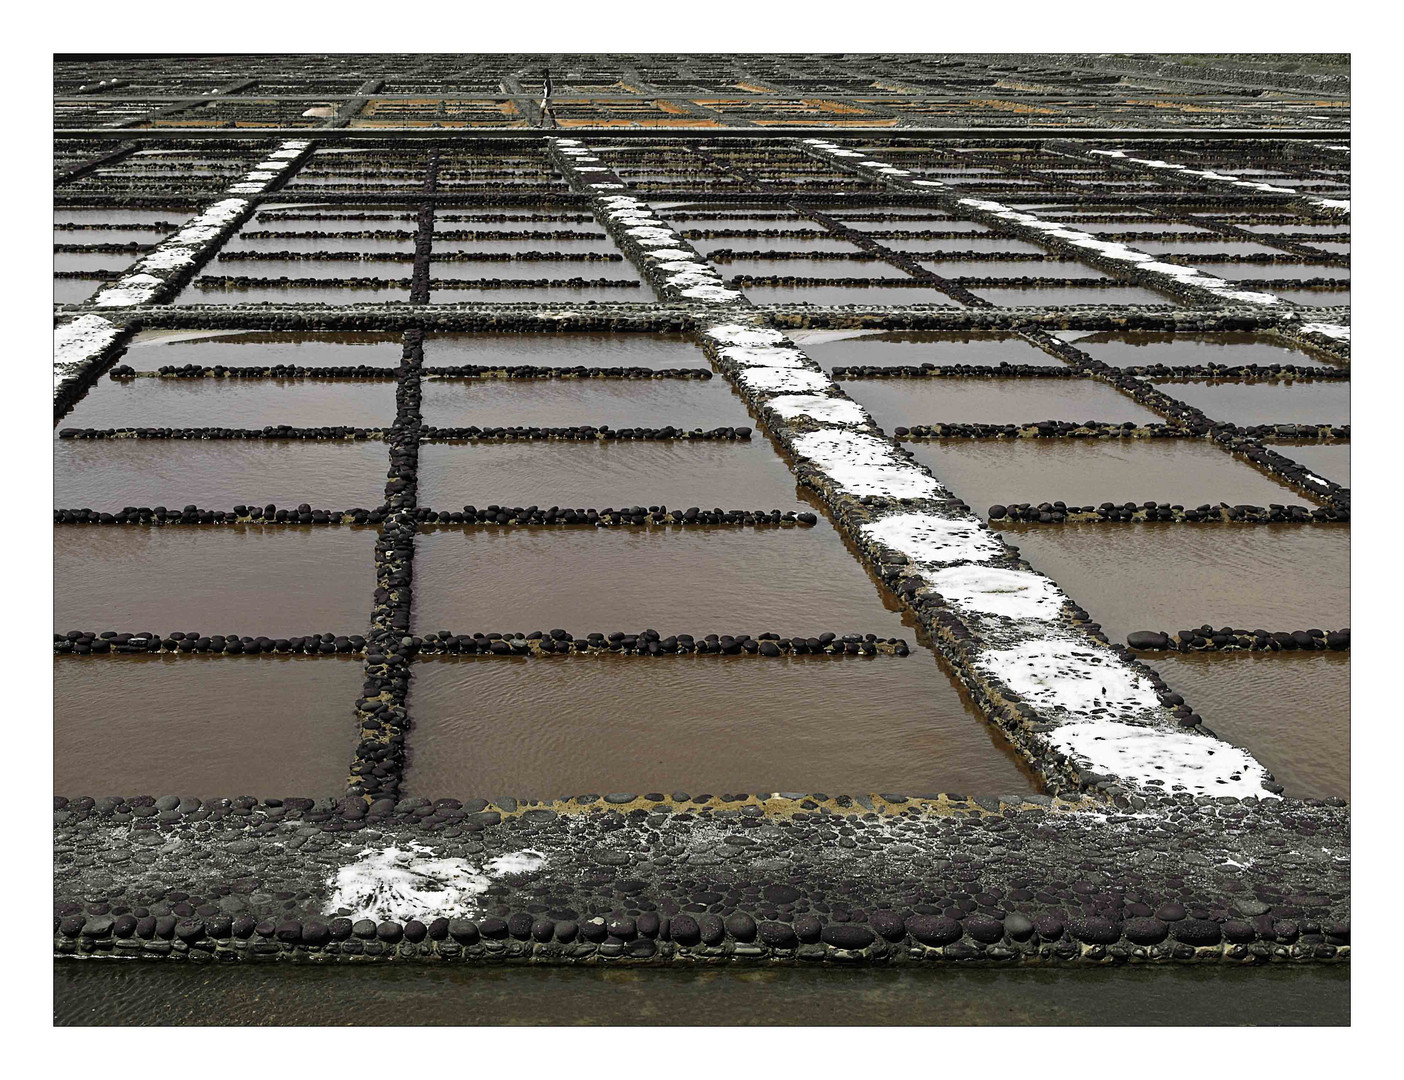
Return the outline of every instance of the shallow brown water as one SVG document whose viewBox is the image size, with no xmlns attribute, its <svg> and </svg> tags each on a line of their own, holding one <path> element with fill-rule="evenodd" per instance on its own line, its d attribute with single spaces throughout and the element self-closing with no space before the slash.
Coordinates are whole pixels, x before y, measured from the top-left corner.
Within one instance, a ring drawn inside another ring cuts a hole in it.
<svg viewBox="0 0 1404 1080">
<path fill-rule="evenodd" d="M 374 560 L 375 528 L 343 526 L 198 526 L 125 528 L 75 525 L 54 528 L 54 628 L 167 633 L 178 630 L 208 634 L 290 636 L 329 632 L 340 634 L 365 633 L 375 582 Z"/>
<path fill-rule="evenodd" d="M 839 251 L 857 253 L 862 250 L 855 243 L 835 237 L 791 238 L 783 237 L 728 237 L 688 240 L 689 244 L 705 257 L 718 250 L 770 252 L 774 251 L 835 252 Z"/>
<path fill-rule="evenodd" d="M 52 284 L 53 295 L 52 302 L 56 304 L 74 304 L 86 302 L 105 282 L 89 279 L 55 279 Z"/>
<path fill-rule="evenodd" d="M 1060 361 L 1018 337 L 974 334 L 945 334 L 930 332 L 861 332 L 825 331 L 811 332 L 799 331 L 791 337 L 827 371 L 836 366 L 881 366 L 933 364 L 938 366 L 965 365 L 996 366 L 1001 363 L 1060 367 Z M 850 390 L 861 390 L 862 383 L 849 384 Z M 810 341 L 809 334 L 824 335 Z"/>
<path fill-rule="evenodd" d="M 782 966 L 652 969 L 613 966 L 545 967 L 454 965 L 206 965 L 109 963 L 57 960 L 54 965 L 55 1025 L 349 1025 L 364 1019 L 367 994 L 374 991 L 378 1022 L 397 1025 L 936 1025 L 1348 1025 L 1350 1021 L 1350 965 L 1276 965 L 1268 969 L 1208 966 L 1006 970 L 909 965 L 847 969 Z"/>
<path fill-rule="evenodd" d="M 419 505 L 452 510 L 465 504 L 589 508 L 660 504 L 683 509 L 695 505 L 709 509 L 800 509 L 794 476 L 765 439 L 747 442 L 659 442 L 427 444 L 420 451 Z"/>
<path fill-rule="evenodd" d="M 724 793 L 790 791 L 865 791 L 1011 793 L 1039 789 L 924 648 L 907 657 L 835 658 L 665 657 L 563 657 L 537 660 L 457 659 L 417 664 L 409 704 L 416 718 L 405 782 L 412 793 L 465 798 L 507 794 L 532 799 L 607 791 L 670 791 Z"/>
<path fill-rule="evenodd" d="M 1314 367 L 1328 366 L 1307 352 L 1266 337 L 1250 334 L 1184 334 L 1140 332 L 1100 332 L 1089 334 L 1070 333 L 1065 335 L 1077 348 L 1110 365 L 1120 367 L 1159 364 L 1170 365 L 1237 364 L 1289 364 Z"/>
<path fill-rule="evenodd" d="M 1147 654 L 1142 658 L 1159 672 L 1216 733 L 1249 750 L 1272 772 L 1289 797 L 1316 798 L 1350 795 L 1350 654 L 1292 652 L 1268 654 Z"/>
<path fill-rule="evenodd" d="M 664 531 L 618 528 L 582 531 L 526 528 L 438 532 L 417 538 L 414 625 L 422 631 L 508 632 L 563 628 L 574 634 L 655 629 L 662 634 L 816 634 L 826 631 L 912 637 L 894 601 L 855 559 L 824 518 L 815 527 L 774 530 L 692 527 Z"/>
<path fill-rule="evenodd" d="M 97 656 L 54 658 L 54 791 L 71 796 L 190 795 L 201 798 L 247 795 L 258 797 L 318 797 L 340 794 L 355 747 L 354 703 L 364 676 L 360 659 L 351 657 L 170 657 Z"/>
<path fill-rule="evenodd" d="M 422 407 L 425 424 L 438 427 L 495 426 L 547 426 L 608 425 L 615 428 L 672 426 L 687 429 L 754 425 L 741 398 L 720 377 L 709 380 L 523 380 L 427 381 L 423 387 Z"/>
<path fill-rule="evenodd" d="M 228 509 L 237 504 L 295 507 L 305 501 L 319 509 L 371 508 L 382 504 L 389 458 L 384 442 L 318 442 L 291 440 L 172 441 L 170 440 L 58 440 L 54 445 L 54 506 L 112 512 L 130 506 L 179 508 L 192 503 L 207 509 Z"/>
<path fill-rule="evenodd" d="M 327 287 L 255 287 L 228 289 L 199 289 L 192 284 L 177 296 L 173 303 L 179 306 L 214 304 L 249 304 L 268 303 L 277 305 L 303 303 L 335 305 L 340 306 L 374 303 L 407 303 L 410 297 L 409 289 L 397 287 L 379 289 L 371 288 Z"/>
<path fill-rule="evenodd" d="M 820 306 L 857 305 L 907 306 L 919 305 L 957 306 L 955 301 L 932 287 L 903 288 L 884 286 L 745 286 L 742 291 L 751 302 L 758 305 L 775 304 L 808 304 Z"/>
<path fill-rule="evenodd" d="M 1271 449 L 1301 464 L 1318 476 L 1347 487 L 1351 485 L 1351 448 L 1349 443 L 1330 443 L 1332 444 L 1272 445 Z"/>
<path fill-rule="evenodd" d="M 1342 425 L 1350 423 L 1350 384 L 1346 382 L 1276 383 L 1221 383 L 1179 382 L 1153 384 L 1171 396 L 1201 410 L 1213 420 L 1244 425 L 1279 423 L 1316 423 Z"/>
<path fill-rule="evenodd" d="M 395 420 L 395 390 L 389 382 L 322 382 L 307 380 L 138 379 L 126 381 L 100 380 L 61 422 L 59 427 L 95 428 L 144 427 L 219 427 L 257 429 L 272 425 L 380 427 L 389 427 Z"/>
<path fill-rule="evenodd" d="M 672 368 L 709 368 L 701 349 L 685 335 L 676 333 L 515 333 L 432 333 L 425 336 L 423 361 L 427 367 L 467 365 L 498 366 L 562 366 Z"/>
<path fill-rule="evenodd" d="M 1074 505 L 1155 501 L 1195 507 L 1203 502 L 1266 505 L 1272 502 L 1309 503 L 1306 498 L 1211 444 L 1187 440 L 1023 440 L 1011 441 L 943 440 L 908 444 L 911 450 L 945 485 L 983 516 L 994 503 L 1062 501 Z"/>
<path fill-rule="evenodd" d="M 1074 262 L 1039 262 L 942 260 L 936 261 L 922 260 L 922 266 L 945 278 L 1060 278 L 1098 280 L 1107 278 L 1106 274 L 1092 267 Z"/>
<path fill-rule="evenodd" d="M 1205 624 L 1274 631 L 1346 626 L 1350 625 L 1349 526 L 1309 526 L 1194 525 L 1166 524 L 1007 526 L 1003 534 L 1035 568 L 1048 574 L 1098 621 L 1111 639 L 1124 642 L 1131 631 L 1146 629 L 1172 632 Z"/>
<path fill-rule="evenodd" d="M 1312 307 L 1351 307 L 1351 289 L 1323 289 L 1283 287 L 1270 283 L 1262 289 L 1276 296 L 1295 304 Z"/>
<path fill-rule="evenodd" d="M 1136 305 L 1179 305 L 1178 301 L 1169 295 L 1138 286 L 1121 286 L 1105 288 L 1055 287 L 1039 288 L 991 286 L 977 286 L 971 292 L 1000 306 Z"/>
<path fill-rule="evenodd" d="M 119 362 L 140 371 L 153 371 L 167 365 L 197 364 L 202 366 L 257 367 L 280 365 L 319 366 L 351 366 L 366 365 L 390 369 L 399 366 L 403 352 L 401 335 L 386 333 L 285 333 L 250 331 L 219 332 L 214 331 L 151 330 L 139 333 L 128 346 Z"/>
<path fill-rule="evenodd" d="M 1160 422 L 1164 419 L 1108 385 L 1089 379 L 1033 379 L 972 377 L 932 378 L 918 377 L 844 381 L 843 390 L 862 404 L 889 435 L 896 427 L 941 423 L 965 423 L 1020 424 L 1043 420 L 1127 422 Z"/>
</svg>

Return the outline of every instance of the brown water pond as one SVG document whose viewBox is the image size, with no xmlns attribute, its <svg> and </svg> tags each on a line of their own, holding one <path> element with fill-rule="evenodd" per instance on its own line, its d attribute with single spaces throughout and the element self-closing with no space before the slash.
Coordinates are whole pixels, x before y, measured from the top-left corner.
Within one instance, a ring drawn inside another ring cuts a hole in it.
<svg viewBox="0 0 1404 1080">
<path fill-rule="evenodd" d="M 128 506 L 179 508 L 192 503 L 204 509 L 228 509 L 237 504 L 294 507 L 306 501 L 318 509 L 374 508 L 383 502 L 388 463 L 387 448 L 381 441 L 349 442 L 318 442 L 295 440 L 176 441 L 172 440 L 61 440 L 54 443 L 54 507 L 114 512 Z"/>
<path fill-rule="evenodd" d="M 688 336 L 678 333 L 432 333 L 425 336 L 423 361 L 427 367 L 467 365 L 498 366 L 568 366 L 670 368 L 709 368 L 705 355 Z"/>
<path fill-rule="evenodd" d="M 890 435 L 897 426 L 943 423 L 1020 424 L 1046 420 L 1162 423 L 1164 419 L 1108 385 L 1091 379 L 1035 379 L 972 377 L 928 378 L 917 377 L 843 381 L 844 391 L 861 403 Z"/>
<path fill-rule="evenodd" d="M 1347 381 L 1300 383 L 1232 383 L 1182 382 L 1153 384 L 1171 396 L 1201 410 L 1213 420 L 1243 425 L 1312 423 L 1345 425 L 1350 423 L 1350 385 Z"/>
<path fill-rule="evenodd" d="M 827 371 L 839 366 L 884 366 L 932 364 L 939 366 L 964 365 L 996 366 L 1002 363 L 1063 367 L 1060 361 L 1018 337 L 1010 335 L 967 333 L 799 330 L 788 333 L 790 337 Z M 861 383 L 848 384 L 850 391 L 861 391 Z"/>
<path fill-rule="evenodd" d="M 422 409 L 425 423 L 435 427 L 608 425 L 615 428 L 672 426 L 688 429 L 754 425 L 742 400 L 722 378 L 707 380 L 523 380 L 425 381 L 423 388 Z"/>
<path fill-rule="evenodd" d="M 753 529 L 694 527 L 666 530 L 615 528 L 583 531 L 524 527 L 435 532 L 417 538 L 414 625 L 425 633 L 447 628 L 457 633 L 565 629 L 573 634 L 656 629 L 662 634 L 777 634 L 862 633 L 912 638 L 908 617 L 899 615 L 897 601 L 860 565 L 828 521 L 821 517 L 818 526 L 801 529 Z"/>
<path fill-rule="evenodd" d="M 174 631 L 246 635 L 291 636 L 330 632 L 338 634 L 365 633 L 375 584 L 374 551 L 377 530 L 366 526 L 180 526 L 123 528 L 74 525 L 54 528 L 54 629 L 62 633 L 72 629 L 167 633 Z"/>
<path fill-rule="evenodd" d="M 912 443 L 907 446 L 950 489 L 982 516 L 995 503 L 1062 501 L 1072 505 L 1157 501 L 1194 507 L 1206 502 L 1264 505 L 1274 502 L 1309 504 L 1309 500 L 1214 445 L 1192 440 L 1046 440 L 987 441 L 954 439 Z"/>
<path fill-rule="evenodd" d="M 392 382 L 344 382 L 326 383 L 310 380 L 137 379 L 126 381 L 100 380 L 63 420 L 59 428 L 180 427 L 218 427 L 257 429 L 272 425 L 379 427 L 388 427 L 395 421 L 395 392 Z"/>
<path fill-rule="evenodd" d="M 1288 364 L 1313 367 L 1329 366 L 1312 354 L 1287 343 L 1266 336 L 1247 333 L 1205 333 L 1114 332 L 1059 332 L 1059 336 L 1069 341 L 1098 360 L 1115 367 L 1124 367 L 1157 364 L 1172 365 L 1193 365 Z"/>
<path fill-rule="evenodd" d="M 405 784 L 413 794 L 461 798 L 502 796 L 545 798 L 606 791 L 677 791 L 690 793 L 849 792 L 883 791 L 1000 794 L 1039 790 L 1036 783 L 925 648 L 907 657 L 842 658 L 801 657 L 760 660 L 749 657 L 555 657 L 547 659 L 447 658 L 416 664 L 409 703 L 415 718 Z"/>
<path fill-rule="evenodd" d="M 1318 476 L 1346 487 L 1351 486 L 1351 448 L 1349 443 L 1288 444 L 1272 444 L 1271 449 L 1301 464 Z"/>
<path fill-rule="evenodd" d="M 1099 622 L 1111 639 L 1122 642 L 1136 629 L 1175 631 L 1208 624 L 1254 630 L 1330 629 L 1350 625 L 1350 527 L 1159 524 L 1005 526 L 1004 535 L 1035 568 L 1049 575 Z"/>
<path fill-rule="evenodd" d="M 455 510 L 467 504 L 585 508 L 662 504 L 684 510 L 690 506 L 730 509 L 802 509 L 793 473 L 765 439 L 746 442 L 698 442 L 484 443 L 427 444 L 420 450 L 419 505 L 440 509 Z"/>
<path fill-rule="evenodd" d="M 71 796 L 191 795 L 202 798 L 248 795 L 258 798 L 317 797 L 340 794 L 355 747 L 354 703 L 363 679 L 362 661 L 352 657 L 95 656 L 54 658 L 54 791 Z"/>
<path fill-rule="evenodd" d="M 401 334 L 308 332 L 150 330 L 137 333 L 118 362 L 140 371 L 153 371 L 168 365 L 187 365 L 241 367 L 264 367 L 278 365 L 319 366 L 370 366 L 392 368 L 399 366 L 403 351 Z"/>
</svg>

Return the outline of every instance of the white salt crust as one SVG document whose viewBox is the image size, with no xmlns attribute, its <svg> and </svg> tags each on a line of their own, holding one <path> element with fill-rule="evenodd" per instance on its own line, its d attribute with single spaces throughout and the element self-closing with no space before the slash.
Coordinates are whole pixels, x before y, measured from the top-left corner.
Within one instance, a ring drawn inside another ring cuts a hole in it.
<svg viewBox="0 0 1404 1080">
<path fill-rule="evenodd" d="M 56 383 L 79 372 L 88 361 L 110 345 L 120 335 L 120 327 L 101 316 L 89 314 L 80 316 L 54 328 L 53 343 L 53 364 Z"/>
<path fill-rule="evenodd" d="M 854 401 L 843 398 L 825 396 L 821 394 L 788 394 L 772 398 L 766 404 L 788 420 L 803 416 L 821 423 L 860 426 L 868 421 L 861 407 Z"/>
<path fill-rule="evenodd" d="M 461 917 L 478 911 L 476 899 L 485 892 L 495 877 L 536 871 L 548 861 L 540 852 L 528 849 L 491 859 L 480 869 L 461 858 L 439 855 L 430 847 L 411 840 L 404 847 L 368 848 L 359 853 L 355 861 L 339 867 L 327 881 L 331 893 L 324 912 L 332 917 L 349 908 L 348 919 L 403 922 L 413 919 L 426 921 L 438 917 Z"/>
<path fill-rule="evenodd" d="M 1170 793 L 1187 792 L 1197 795 L 1268 798 L 1273 796 L 1262 787 L 1267 778 L 1266 770 L 1244 750 L 1225 742 L 1183 729 L 1103 721 L 1068 723 L 1052 731 L 1047 738 L 1054 748 L 1097 773 L 1121 778 L 1145 789 L 1160 789 Z"/>
<path fill-rule="evenodd" d="M 907 557 L 914 570 L 921 572 L 950 564 L 987 562 L 1005 553 L 1002 544 L 975 519 L 952 519 L 925 513 L 899 513 L 860 526 L 860 533 Z"/>
<path fill-rule="evenodd" d="M 897 498 L 928 498 L 945 496 L 949 493 L 931 476 L 909 461 L 897 457 L 890 442 L 870 435 L 844 431 L 822 431 L 799 435 L 793 441 L 794 451 L 825 473 L 843 490 L 858 496 L 873 495 Z"/>
<path fill-rule="evenodd" d="M 1161 711 L 1158 697 L 1152 685 L 1110 652 L 1092 642 L 1050 637 L 1044 640 L 1025 642 L 1010 648 L 984 653 L 975 664 L 996 677 L 1037 710 L 1064 714 L 1063 719 L 1105 723 L 1084 715 L 1096 707 L 1120 713 L 1120 720 L 1143 720 L 1155 717 Z"/>
<path fill-rule="evenodd" d="M 1058 618 L 1066 598 L 1056 584 L 1046 577 L 1027 571 L 968 564 L 943 569 L 927 575 L 927 579 L 943 600 L 960 611 L 978 615 L 1050 621 Z"/>
<path fill-rule="evenodd" d="M 771 393 L 809 391 L 820 391 L 830 388 L 832 384 L 825 374 L 799 369 L 750 367 L 740 372 L 737 377 L 745 387 L 759 393 Z"/>
<path fill-rule="evenodd" d="M 1319 334 L 1335 340 L 1342 340 L 1347 342 L 1351 341 L 1351 329 L 1349 325 L 1344 325 L 1312 322 L 1301 324 L 1300 328 L 1302 332 Z"/>
</svg>

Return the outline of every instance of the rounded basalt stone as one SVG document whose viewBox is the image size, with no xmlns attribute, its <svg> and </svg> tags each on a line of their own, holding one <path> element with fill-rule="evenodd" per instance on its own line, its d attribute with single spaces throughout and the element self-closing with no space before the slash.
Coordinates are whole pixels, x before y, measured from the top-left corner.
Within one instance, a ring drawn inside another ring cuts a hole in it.
<svg viewBox="0 0 1404 1080">
<path fill-rule="evenodd" d="M 1004 936 L 1004 924 L 998 920 L 984 915 L 972 915 L 964 919 L 962 924 L 964 932 L 974 940 L 986 944 L 994 944 L 1002 940 Z"/>
<path fill-rule="evenodd" d="M 58 930 L 64 937 L 77 938 L 81 933 L 87 920 L 83 915 L 70 915 L 61 919 Z"/>
<path fill-rule="evenodd" d="M 331 930 L 329 926 L 320 922 L 314 921 L 304 924 L 301 928 L 301 943 L 310 947 L 319 947 L 328 943 L 331 939 Z"/>
<path fill-rule="evenodd" d="M 344 917 L 333 919 L 329 925 L 329 932 L 332 939 L 339 941 L 345 940 L 351 936 L 353 928 L 352 920 Z"/>
<path fill-rule="evenodd" d="M 301 941 L 303 930 L 302 924 L 295 920 L 287 920 L 277 925 L 273 934 L 279 941 L 294 943 Z"/>
<path fill-rule="evenodd" d="M 793 927 L 785 923 L 773 922 L 762 922 L 757 927 L 758 935 L 762 943 L 769 947 L 779 949 L 793 949 L 799 945 L 799 939 Z"/>
<path fill-rule="evenodd" d="M 794 920 L 795 932 L 800 941 L 805 944 L 813 944 L 820 941 L 823 929 L 823 923 L 814 915 L 804 915 Z"/>
<path fill-rule="evenodd" d="M 1188 919 L 1177 923 L 1172 927 L 1175 940 L 1181 943 L 1197 947 L 1218 945 L 1222 940 L 1222 929 L 1218 923 L 1208 919 Z"/>
<path fill-rule="evenodd" d="M 1164 941 L 1168 935 L 1168 926 L 1160 920 L 1152 917 L 1141 917 L 1127 920 L 1124 926 L 1125 935 L 1133 944 L 1145 946 L 1158 944 Z"/>
<path fill-rule="evenodd" d="M 1041 913 L 1033 917 L 1034 927 L 1040 939 L 1046 942 L 1055 942 L 1062 939 L 1066 929 L 1062 920 L 1056 916 L 1045 913 Z"/>
<path fill-rule="evenodd" d="M 728 934 L 740 942 L 747 943 L 754 941 L 757 930 L 756 922 L 752 917 L 743 912 L 736 912 L 724 919 L 724 926 Z"/>
<path fill-rule="evenodd" d="M 852 923 L 831 923 L 825 925 L 821 933 L 821 939 L 824 943 L 836 948 L 847 950 L 864 950 L 876 940 L 876 935 L 868 927 Z"/>
<path fill-rule="evenodd" d="M 1022 942 L 1028 940 L 1035 932 L 1035 925 L 1028 916 L 1016 912 L 1006 916 L 1004 920 L 1004 927 L 1005 931 L 1011 939 Z"/>
<path fill-rule="evenodd" d="M 579 936 L 579 928 L 578 923 L 572 920 L 564 920 L 555 923 L 555 939 L 566 944 L 573 941 Z"/>
<path fill-rule="evenodd" d="M 403 928 L 398 922 L 391 920 L 380 922 L 376 927 L 376 937 L 380 940 L 392 944 L 398 943 L 404 936 Z"/>
<path fill-rule="evenodd" d="M 765 887 L 761 894 L 766 901 L 778 905 L 792 904 L 799 900 L 802 894 L 799 890 L 792 886 L 784 884 L 773 884 Z"/>
<path fill-rule="evenodd" d="M 603 941 L 608 935 L 608 928 L 605 920 L 599 916 L 584 920 L 580 925 L 579 930 L 582 937 L 589 941 L 597 943 Z"/>
<path fill-rule="evenodd" d="M 657 953 L 657 946 L 654 941 L 646 938 L 638 938 L 629 942 L 626 948 L 627 955 L 636 959 L 649 959 Z"/>
<path fill-rule="evenodd" d="M 933 946 L 942 946 L 960 939 L 962 935 L 961 923 L 943 916 L 923 915 L 912 915 L 905 920 L 905 929 L 911 936 L 924 945 Z"/>
<path fill-rule="evenodd" d="M 180 940 L 187 943 L 200 940 L 205 936 L 205 927 L 203 921 L 199 919 L 182 919 L 175 925 L 175 936 Z"/>
<path fill-rule="evenodd" d="M 156 934 L 156 918 L 148 915 L 138 919 L 135 928 L 135 936 L 144 940 L 151 940 Z M 252 933 L 254 922 L 249 916 L 242 917 L 248 920 L 248 933 L 241 936 L 247 936 Z"/>
<path fill-rule="evenodd" d="M 125 913 L 115 918 L 112 929 L 113 935 L 118 938 L 130 938 L 134 933 L 138 922 L 137 918 L 129 913 Z"/>
<path fill-rule="evenodd" d="M 1176 902 L 1162 904 L 1155 912 L 1155 917 L 1164 922 L 1175 922 L 1185 919 L 1187 915 L 1184 905 Z"/>
<path fill-rule="evenodd" d="M 1243 920 L 1229 920 L 1222 924 L 1221 929 L 1224 939 L 1233 944 L 1245 944 L 1253 942 L 1257 936 L 1252 924 Z"/>
<path fill-rule="evenodd" d="M 521 912 L 510 915 L 507 921 L 507 928 L 510 935 L 514 938 L 520 940 L 526 940 L 531 934 L 534 919 L 530 914 Z"/>
<path fill-rule="evenodd" d="M 692 916 L 685 913 L 681 913 L 672 917 L 669 925 L 669 934 L 672 940 L 681 946 L 692 946 L 698 944 L 701 940 L 701 932 L 698 922 Z"/>
<path fill-rule="evenodd" d="M 89 939 L 105 938 L 111 936 L 114 929 L 115 917 L 105 914 L 101 914 L 88 917 L 84 920 L 81 929 L 82 936 Z"/>
<path fill-rule="evenodd" d="M 552 920 L 543 918 L 533 921 L 530 931 L 531 939 L 538 943 L 549 943 L 556 935 L 556 923 Z"/>
<path fill-rule="evenodd" d="M 448 937 L 450 920 L 444 917 L 440 917 L 433 920 L 427 927 L 427 935 L 431 940 L 438 941 L 443 941 Z"/>
<path fill-rule="evenodd" d="M 1169 646 L 1169 636 L 1161 632 L 1149 631 L 1136 631 L 1128 634 L 1127 643 L 1131 649 L 1154 650 L 1163 650 Z"/>
<path fill-rule="evenodd" d="M 661 920 L 657 912 L 643 912 L 636 920 L 638 935 L 649 938 L 655 938 L 660 934 Z"/>
<path fill-rule="evenodd" d="M 906 935 L 906 928 L 905 921 L 902 916 L 894 912 L 885 910 L 872 913 L 869 918 L 869 924 L 880 936 L 889 941 L 894 942 L 901 941 Z"/>
<path fill-rule="evenodd" d="M 1099 945 L 1107 945 L 1115 943 L 1121 936 L 1121 929 L 1120 925 L 1102 917 L 1093 916 L 1085 918 L 1072 920 L 1070 928 L 1073 937 L 1086 944 Z"/>
<path fill-rule="evenodd" d="M 427 935 L 427 927 L 421 920 L 409 920 L 404 925 L 403 930 L 405 939 L 413 943 L 418 943 L 423 941 Z"/>
<path fill-rule="evenodd" d="M 373 920 L 367 919 L 361 919 L 354 922 L 352 928 L 352 932 L 355 937 L 362 939 L 369 939 L 375 937 L 376 931 L 376 924 Z"/>
<path fill-rule="evenodd" d="M 701 914 L 697 916 L 697 920 L 702 942 L 707 945 L 712 946 L 718 945 L 724 940 L 725 930 L 722 920 L 713 914 Z"/>
</svg>

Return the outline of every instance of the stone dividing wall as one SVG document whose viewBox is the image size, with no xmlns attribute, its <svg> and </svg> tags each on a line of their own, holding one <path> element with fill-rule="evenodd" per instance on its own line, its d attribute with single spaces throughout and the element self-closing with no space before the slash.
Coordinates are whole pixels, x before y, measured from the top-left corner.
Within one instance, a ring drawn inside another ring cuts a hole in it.
<svg viewBox="0 0 1404 1080">
<path fill-rule="evenodd" d="M 679 289 L 675 271 L 722 313 L 698 321 L 707 352 L 791 456 L 797 477 L 821 496 L 870 564 L 910 605 L 983 711 L 1044 776 L 1052 791 L 1092 788 L 1123 798 L 1163 790 L 1255 797 L 1282 789 L 1251 755 L 1214 737 L 1168 702 L 1172 692 L 1123 648 L 1110 646 L 1099 632 L 1084 630 L 1087 615 L 997 538 L 925 468 L 879 432 L 869 416 L 814 362 L 780 332 L 763 326 L 740 295 L 709 285 L 706 273 L 672 267 L 706 265 L 699 255 L 637 198 L 621 193 L 622 181 L 602 166 L 578 166 L 597 157 L 577 142 L 564 168 L 574 188 L 601 185 L 602 222 L 660 291 Z"/>
<path fill-rule="evenodd" d="M 55 799 L 55 950 L 58 955 L 177 961 L 572 963 L 974 963 L 1011 966 L 1197 963 L 1254 964 L 1346 961 L 1350 956 L 1348 814 L 1341 801 L 1163 798 L 1127 813 L 1095 800 L 1004 797 L 790 794 L 755 796 L 613 793 L 548 803 L 333 799 Z"/>
</svg>

